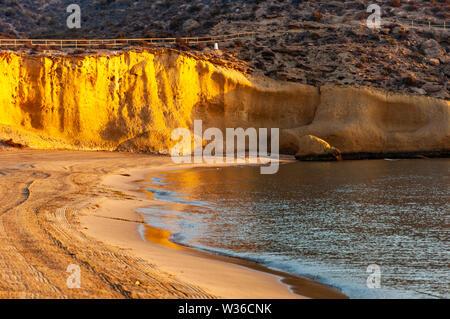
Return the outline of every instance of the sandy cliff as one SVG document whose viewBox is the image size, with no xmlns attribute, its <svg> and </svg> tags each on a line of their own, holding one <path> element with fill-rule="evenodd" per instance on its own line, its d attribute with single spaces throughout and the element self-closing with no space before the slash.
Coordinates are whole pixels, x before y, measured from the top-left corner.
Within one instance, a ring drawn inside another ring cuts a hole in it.
<svg viewBox="0 0 450 319">
<path fill-rule="evenodd" d="M 321 99 L 314 118 L 311 124 L 284 131 L 284 141 L 297 141 L 297 138 L 307 134 L 320 137 L 338 149 L 349 158 L 357 158 L 372 157 L 383 154 L 401 153 L 405 156 L 418 154 L 437 155 L 447 155 L 450 148 L 450 103 L 444 100 L 400 94 L 391 94 L 367 88 L 341 88 L 325 86 L 321 88 Z"/>
<path fill-rule="evenodd" d="M 171 130 L 180 127 L 191 127 L 194 119 L 204 120 L 204 127 L 278 127 L 282 129 L 281 140 L 282 152 L 294 154 L 304 147 L 297 142 L 304 135 L 312 135 L 321 138 L 343 153 L 444 152 L 450 150 L 450 102 L 433 98 L 386 93 L 366 88 L 336 87 L 317 87 L 246 76 L 238 71 L 215 65 L 175 51 L 165 50 L 153 52 L 133 52 L 96 56 L 29 56 L 8 52 L 0 53 L 0 140 L 11 140 L 35 148 L 51 149 L 56 148 L 98 150 L 118 150 L 167 152 L 173 143 L 170 139 Z"/>
</svg>

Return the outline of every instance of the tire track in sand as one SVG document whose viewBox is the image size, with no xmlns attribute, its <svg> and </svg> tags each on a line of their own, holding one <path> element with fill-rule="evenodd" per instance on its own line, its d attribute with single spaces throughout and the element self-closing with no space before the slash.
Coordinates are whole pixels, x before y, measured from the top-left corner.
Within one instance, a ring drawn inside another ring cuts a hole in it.
<svg viewBox="0 0 450 319">
<path fill-rule="evenodd" d="M 97 186 L 100 178 L 106 173 L 111 172 L 112 168 L 96 168 L 90 171 L 80 165 L 65 166 L 58 171 L 43 170 L 36 164 L 22 166 L 20 169 L 3 171 L 5 175 L 0 175 L 0 182 L 8 181 L 0 184 L 0 297 L 15 298 L 194 298 L 212 298 L 199 287 L 188 285 L 157 269 L 151 264 L 124 251 L 89 238 L 79 231 L 78 217 L 79 211 L 96 202 L 94 196 L 101 192 L 109 192 Z M 67 276 L 66 269 L 69 264 L 78 264 L 82 269 L 82 289 L 69 289 L 66 284 Z"/>
</svg>

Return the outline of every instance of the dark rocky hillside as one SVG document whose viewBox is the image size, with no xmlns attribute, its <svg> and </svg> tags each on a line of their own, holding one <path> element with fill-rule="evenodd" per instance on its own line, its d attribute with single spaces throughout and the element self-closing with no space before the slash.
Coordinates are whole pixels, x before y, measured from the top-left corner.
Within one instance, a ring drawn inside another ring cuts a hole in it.
<svg viewBox="0 0 450 319">
<path fill-rule="evenodd" d="M 381 88 L 396 92 L 405 92 L 449 99 L 448 80 L 450 76 L 449 45 L 449 31 L 443 27 L 445 21 L 449 24 L 450 0 L 369 0 L 317 0 L 313 1 L 291 0 L 280 1 L 272 0 L 163 0 L 157 1 L 141 0 L 0 0 L 0 32 L 3 37 L 44 38 L 61 38 L 176 37 L 227 34 L 246 31 L 258 32 L 256 37 L 220 44 L 221 51 L 209 54 L 245 61 L 251 72 L 265 75 L 278 79 L 317 85 L 326 84 L 368 86 Z M 82 10 L 82 28 L 70 30 L 66 25 L 66 7 L 73 2 L 79 4 Z M 376 3 L 382 7 L 382 28 L 373 30 L 366 27 L 365 22 L 369 14 L 365 11 L 370 3 Z M 183 46 L 183 50 L 209 52 L 211 45 L 191 47 Z M 273 34 L 280 31 L 291 31 L 282 35 Z"/>
</svg>

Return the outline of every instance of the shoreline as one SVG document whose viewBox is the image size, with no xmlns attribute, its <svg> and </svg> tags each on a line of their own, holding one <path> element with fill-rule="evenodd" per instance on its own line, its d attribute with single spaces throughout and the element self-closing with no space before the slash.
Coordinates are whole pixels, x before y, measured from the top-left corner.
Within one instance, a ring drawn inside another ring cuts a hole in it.
<svg viewBox="0 0 450 319">
<path fill-rule="evenodd" d="M 165 233 L 166 231 L 143 224 L 146 229 L 145 232 L 145 237 L 148 242 L 158 244 L 170 249 L 186 251 L 194 255 L 205 258 L 212 259 L 231 264 L 239 265 L 254 271 L 266 273 L 272 275 L 281 283 L 288 286 L 289 290 L 299 298 L 312 299 L 347 299 L 348 297 L 333 288 L 311 279 L 290 274 L 286 272 L 269 268 L 256 262 L 234 256 L 230 256 L 211 251 L 207 251 L 170 241 L 170 233 L 164 234 L 165 240 L 155 241 L 155 233 Z"/>
<path fill-rule="evenodd" d="M 339 159 L 343 161 L 362 160 L 377 160 L 389 158 L 390 159 L 420 159 L 431 158 L 429 159 L 438 158 L 450 158 L 450 150 L 444 150 L 426 151 L 393 152 L 366 152 L 348 153 L 344 153 L 340 154 L 341 159 Z M 327 154 L 322 155 L 318 155 L 296 156 L 297 161 L 316 162 L 332 162 L 337 160 L 337 159 Z"/>
<path fill-rule="evenodd" d="M 0 298 L 16 298 L 121 299 L 143 298 L 150 299 L 192 299 L 225 297 L 230 298 L 273 299 L 298 298 L 278 276 L 225 261 L 199 256 L 193 253 L 167 248 L 155 243 L 144 241 L 138 231 L 143 225 L 138 213 L 134 209 L 158 204 L 147 199 L 134 181 L 143 181 L 148 173 L 202 166 L 200 165 L 176 165 L 167 157 L 140 154 L 103 152 L 20 150 L 11 150 L 0 152 L 0 254 L 2 258 L 0 268 Z M 67 287 L 68 265 L 79 265 L 82 276 L 82 289 L 71 289 Z M 155 229 L 159 240 L 171 235 Z"/>
<path fill-rule="evenodd" d="M 136 190 L 135 182 L 144 179 L 147 174 L 170 170 L 170 167 L 163 167 L 155 168 L 129 170 L 125 176 L 115 174 L 104 176 L 102 184 L 126 194 L 130 193 L 138 193 L 139 199 L 132 202 L 114 201 L 107 200 L 100 203 L 95 215 L 86 215 L 80 218 L 81 225 L 85 234 L 96 239 L 129 251 L 140 258 L 150 262 L 161 271 L 177 278 L 190 285 L 199 287 L 209 294 L 218 298 L 255 299 L 291 299 L 304 298 L 291 292 L 287 286 L 281 283 L 277 277 L 259 271 L 251 270 L 241 265 L 232 264 L 216 259 L 210 258 L 193 251 L 188 251 L 180 246 L 167 241 L 166 247 L 161 245 L 161 241 L 156 243 L 144 240 L 138 231 L 138 227 L 143 225 L 137 208 L 149 206 L 154 202 L 143 197 L 142 191 Z M 177 165 L 172 168 L 176 170 L 183 167 Z M 183 168 L 193 167 L 193 165 L 187 165 Z M 102 218 L 101 224 L 98 219 Z"/>
<path fill-rule="evenodd" d="M 305 277 L 291 274 L 287 272 L 270 268 L 253 261 L 212 251 L 205 250 L 175 242 L 170 239 L 172 234 L 168 231 L 151 226 L 143 222 L 142 214 L 138 213 L 142 222 L 143 229 L 143 236 L 148 242 L 160 245 L 173 250 L 185 251 L 191 254 L 205 258 L 214 259 L 222 262 L 234 264 L 248 268 L 252 270 L 269 274 L 277 278 L 283 284 L 288 286 L 291 292 L 301 297 L 327 299 L 338 299 L 348 298 L 344 294 L 333 288 L 321 283 Z M 134 183 L 139 185 L 139 191 L 148 194 L 142 181 L 138 181 Z M 215 166 L 211 166 L 213 169 Z M 186 170 L 191 168 L 185 168 Z M 145 181 L 149 179 L 147 177 Z"/>
<path fill-rule="evenodd" d="M 62 299 L 206 299 L 219 298 L 284 299 L 299 298 L 273 276 L 266 273 L 254 271 L 244 267 L 168 249 L 142 240 L 137 229 L 141 222 L 133 209 L 151 205 L 140 193 L 131 191 L 137 187 L 129 182 L 135 181 L 129 172 L 137 179 L 145 177 L 148 172 L 182 167 L 173 163 L 169 157 L 153 156 L 142 154 L 99 152 L 23 150 L 9 150 L 0 153 L 0 238 L 0 298 L 19 299 Z M 81 289 L 71 289 L 67 283 L 70 276 L 67 269 L 71 264 L 80 268 Z M 114 187 L 107 185 L 113 181 Z"/>
<path fill-rule="evenodd" d="M 155 205 L 157 201 L 147 198 L 142 183 L 148 175 L 168 171 L 173 171 L 198 167 L 216 167 L 219 165 L 176 165 L 170 168 L 165 167 L 131 170 L 125 175 L 112 175 L 104 176 L 102 183 L 106 186 L 124 193 L 130 192 L 139 194 L 141 202 L 114 212 L 115 225 L 114 240 L 106 231 L 104 222 L 100 225 L 97 220 L 99 216 L 107 220 L 106 211 L 112 212 L 117 209 L 118 203 L 102 203 L 95 217 L 89 216 L 82 217 L 80 221 L 86 230 L 86 234 L 102 241 L 113 243 L 123 249 L 131 249 L 141 257 L 148 258 L 162 270 L 172 273 L 183 280 L 199 286 L 221 298 L 266 299 L 329 298 L 348 298 L 344 295 L 332 288 L 312 280 L 268 268 L 248 260 L 207 252 L 175 243 L 169 240 L 171 234 L 166 231 L 147 225 L 143 221 L 140 213 L 136 212 L 137 208 Z M 221 275 L 228 280 L 220 282 L 215 282 L 215 278 L 204 278 L 218 275 L 212 267 L 220 268 Z M 183 270 L 176 264 L 189 262 L 189 267 Z M 139 235 L 138 228 L 145 228 Z M 155 253 L 159 256 L 159 260 L 154 259 Z M 135 234 L 129 234 L 132 227 Z M 227 277 L 222 271 L 229 272 Z M 195 261 L 198 265 L 191 265 Z"/>
</svg>

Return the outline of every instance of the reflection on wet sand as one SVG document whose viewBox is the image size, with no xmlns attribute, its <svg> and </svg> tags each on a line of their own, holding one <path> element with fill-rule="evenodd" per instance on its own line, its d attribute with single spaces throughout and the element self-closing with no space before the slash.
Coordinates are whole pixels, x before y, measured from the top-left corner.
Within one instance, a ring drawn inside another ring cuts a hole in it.
<svg viewBox="0 0 450 319">
<path fill-rule="evenodd" d="M 159 200 L 161 207 L 152 207 L 142 211 L 147 224 L 170 232 L 173 241 L 198 248 L 256 261 L 265 265 L 300 275 L 305 275 L 336 287 L 352 297 L 448 297 L 448 230 L 444 227 L 449 216 L 448 190 L 450 161 L 445 159 L 436 160 L 370 161 L 331 163 L 298 163 L 282 165 L 278 174 L 269 176 L 260 175 L 259 170 L 253 167 L 184 170 L 150 177 L 146 187 L 154 198 Z M 382 266 L 382 290 L 370 290 L 366 288 L 367 266 L 374 263 Z"/>
</svg>

